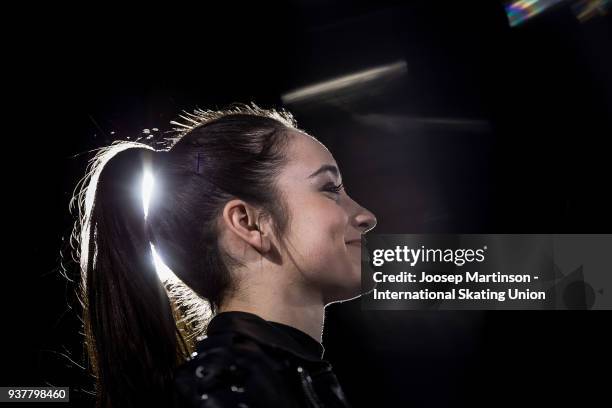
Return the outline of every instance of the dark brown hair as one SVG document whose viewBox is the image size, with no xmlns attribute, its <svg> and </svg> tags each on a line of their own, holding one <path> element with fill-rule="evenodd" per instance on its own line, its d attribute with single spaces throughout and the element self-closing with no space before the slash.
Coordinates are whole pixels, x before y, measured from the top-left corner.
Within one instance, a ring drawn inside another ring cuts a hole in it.
<svg viewBox="0 0 612 408">
<path fill-rule="evenodd" d="M 266 110 L 253 105 L 242 105 L 223 111 L 197 111 L 182 116 L 183 123 L 173 122 L 179 135 L 165 140 L 165 149 L 157 149 L 146 143 L 120 141 L 100 150 L 92 160 L 74 198 L 79 207 L 79 217 L 73 236 L 77 241 L 82 276 L 80 294 L 82 305 L 86 348 L 96 383 L 97 405 L 101 407 L 163 406 L 171 405 L 173 372 L 190 351 L 183 331 L 177 325 L 177 317 L 190 314 L 183 309 L 188 302 L 177 306 L 159 278 L 153 260 L 152 247 L 179 280 L 190 288 L 198 299 L 206 301 L 213 315 L 228 292 L 234 289 L 230 271 L 239 261 L 229 257 L 218 244 L 218 219 L 226 202 L 233 198 L 239 198 L 261 209 L 264 217 L 270 217 L 274 231 L 281 238 L 290 219 L 281 193 L 274 183 L 285 162 L 290 129 L 297 129 L 292 116 L 284 111 Z M 141 186 L 147 170 L 155 181 L 145 219 Z"/>
</svg>

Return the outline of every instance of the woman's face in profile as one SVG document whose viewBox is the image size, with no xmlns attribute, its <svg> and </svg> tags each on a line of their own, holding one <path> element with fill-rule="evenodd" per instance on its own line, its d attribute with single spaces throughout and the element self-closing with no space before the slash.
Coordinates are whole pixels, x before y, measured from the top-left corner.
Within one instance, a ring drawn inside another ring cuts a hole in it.
<svg viewBox="0 0 612 408">
<path fill-rule="evenodd" d="M 278 179 L 278 185 L 284 195 L 291 217 L 286 236 L 287 248 L 297 265 L 297 280 L 313 290 L 322 292 L 324 304 L 336 301 L 349 299 L 361 294 L 361 235 L 376 226 L 376 219 L 373 213 L 362 207 L 348 196 L 344 189 L 334 191 L 342 182 L 340 171 L 332 155 L 320 142 L 305 134 L 294 131 L 288 149 L 288 162 Z"/>
</svg>

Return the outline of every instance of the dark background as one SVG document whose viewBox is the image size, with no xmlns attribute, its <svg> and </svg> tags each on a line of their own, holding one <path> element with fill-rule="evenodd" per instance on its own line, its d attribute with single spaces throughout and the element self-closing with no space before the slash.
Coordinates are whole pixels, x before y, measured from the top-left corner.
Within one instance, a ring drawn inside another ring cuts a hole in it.
<svg viewBox="0 0 612 408">
<path fill-rule="evenodd" d="M 5 15 L 5 62 L 3 186 L 5 259 L 3 291 L 3 346 L 1 386 L 71 386 L 71 403 L 87 405 L 91 386 L 84 372 L 77 303 L 72 282 L 78 272 L 67 245 L 73 221 L 67 206 L 90 155 L 82 154 L 118 138 L 139 137 L 144 129 L 167 130 L 183 109 L 222 108 L 230 103 L 254 101 L 263 106 L 281 106 L 281 95 L 299 87 L 398 61 L 406 61 L 406 74 L 392 80 L 289 106 L 301 126 L 327 144 L 339 163 L 350 195 L 378 216 L 377 233 L 611 233 L 610 140 L 612 133 L 612 43 L 610 15 L 580 22 L 567 1 L 511 29 L 501 1 L 290 1 L 286 2 L 185 6 L 38 6 Z M 432 311 L 362 312 L 358 301 L 329 306 L 324 339 L 325 351 L 354 407 L 513 405 L 584 403 L 609 400 L 610 320 L 608 311 Z"/>
</svg>

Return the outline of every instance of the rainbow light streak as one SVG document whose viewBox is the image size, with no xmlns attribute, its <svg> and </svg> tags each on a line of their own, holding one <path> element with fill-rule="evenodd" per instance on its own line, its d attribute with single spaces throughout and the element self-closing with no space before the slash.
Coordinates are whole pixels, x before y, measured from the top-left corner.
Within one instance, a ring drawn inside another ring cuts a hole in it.
<svg viewBox="0 0 612 408">
<path fill-rule="evenodd" d="M 506 4 L 505 10 L 509 20 L 510 26 L 514 27 L 539 14 L 543 11 L 558 3 L 559 3 L 565 0 L 519 0 Z"/>
</svg>

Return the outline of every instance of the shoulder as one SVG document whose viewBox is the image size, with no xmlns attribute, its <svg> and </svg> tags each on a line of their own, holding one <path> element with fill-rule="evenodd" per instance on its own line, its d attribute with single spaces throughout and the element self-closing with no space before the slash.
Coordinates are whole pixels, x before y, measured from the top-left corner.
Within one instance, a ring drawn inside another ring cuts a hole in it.
<svg viewBox="0 0 612 408">
<path fill-rule="evenodd" d="M 180 366 L 175 372 L 175 387 L 179 399 L 184 407 L 247 407 L 251 408 L 262 407 L 290 407 L 297 406 L 291 384 L 291 378 L 286 375 L 289 364 L 284 359 L 272 354 L 260 344 L 246 337 L 233 334 L 224 334 L 210 337 L 200 342 L 191 360 Z"/>
</svg>

